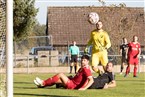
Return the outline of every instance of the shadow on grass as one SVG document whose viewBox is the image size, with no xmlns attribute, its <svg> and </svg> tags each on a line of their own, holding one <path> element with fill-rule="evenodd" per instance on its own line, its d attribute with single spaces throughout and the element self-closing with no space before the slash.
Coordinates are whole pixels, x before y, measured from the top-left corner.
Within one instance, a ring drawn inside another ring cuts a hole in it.
<svg viewBox="0 0 145 97">
<path fill-rule="evenodd" d="M 32 84 L 34 82 L 14 82 L 14 84 Z"/>
<path fill-rule="evenodd" d="M 22 89 L 39 89 L 36 87 L 16 87 L 16 86 L 13 88 Z"/>
<path fill-rule="evenodd" d="M 32 96 L 36 97 L 37 96 L 50 97 L 80 97 L 78 96 L 66 96 L 54 95 L 41 94 L 28 94 L 24 93 L 26 94 L 22 93 L 14 93 L 15 97 L 17 95 L 26 96 L 30 96 L 28 97 Z"/>
<path fill-rule="evenodd" d="M 31 86 L 33 87 L 28 86 L 22 87 L 18 86 L 14 86 L 14 88 L 21 89 L 59 89 L 54 86 L 52 87 L 50 86 L 49 88 L 49 86 L 41 88 L 39 88 L 36 86 Z M 64 88 L 58 88 L 61 89 L 66 89 Z"/>
<path fill-rule="evenodd" d="M 124 79 L 122 80 L 115 80 L 117 81 L 121 81 L 126 82 L 124 81 L 129 82 L 145 82 L 145 80 L 139 80 L 141 79 L 136 80 L 132 80 L 126 79 L 127 80 Z"/>
</svg>

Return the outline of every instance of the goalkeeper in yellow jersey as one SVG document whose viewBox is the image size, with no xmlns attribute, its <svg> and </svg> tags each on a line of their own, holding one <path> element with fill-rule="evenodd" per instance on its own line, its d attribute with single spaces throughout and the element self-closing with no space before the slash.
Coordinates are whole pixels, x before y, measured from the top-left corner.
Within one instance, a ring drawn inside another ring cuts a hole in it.
<svg viewBox="0 0 145 97">
<path fill-rule="evenodd" d="M 111 47 L 111 44 L 109 36 L 107 32 L 102 29 L 103 25 L 101 21 L 98 21 L 96 24 L 96 29 L 91 32 L 90 39 L 88 42 L 86 49 L 85 47 L 85 52 L 89 51 L 88 50 L 88 48 L 91 44 L 92 46 L 92 59 L 91 63 L 93 71 L 99 74 L 102 72 L 104 72 L 100 70 L 99 71 L 98 64 L 101 63 L 101 65 L 102 65 L 105 72 L 105 69 L 108 62 L 108 54 L 107 49 Z"/>
</svg>

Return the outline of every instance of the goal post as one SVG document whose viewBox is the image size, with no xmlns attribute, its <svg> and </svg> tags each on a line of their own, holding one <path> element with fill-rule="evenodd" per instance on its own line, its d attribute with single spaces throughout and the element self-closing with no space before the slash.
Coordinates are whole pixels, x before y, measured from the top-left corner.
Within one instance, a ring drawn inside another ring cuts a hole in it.
<svg viewBox="0 0 145 97">
<path fill-rule="evenodd" d="M 7 76 L 6 83 L 6 88 L 7 86 L 6 90 L 7 89 L 6 93 L 7 95 L 5 96 L 9 97 L 13 97 L 13 0 L 6 0 L 6 66 L 7 64 L 6 69 L 6 78 Z"/>
</svg>

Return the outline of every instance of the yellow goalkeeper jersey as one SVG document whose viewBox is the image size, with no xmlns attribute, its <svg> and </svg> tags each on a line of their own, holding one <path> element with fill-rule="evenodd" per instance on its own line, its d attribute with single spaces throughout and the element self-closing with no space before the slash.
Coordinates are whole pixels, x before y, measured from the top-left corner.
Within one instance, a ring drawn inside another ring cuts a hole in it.
<svg viewBox="0 0 145 97">
<path fill-rule="evenodd" d="M 97 30 L 93 30 L 91 33 L 91 37 L 89 41 L 88 42 L 87 46 L 93 45 L 91 46 L 93 46 L 92 51 L 92 53 L 97 53 L 97 52 L 105 50 L 111 47 L 111 44 L 109 36 L 107 32 L 103 30 L 102 30 L 98 32 Z"/>
</svg>

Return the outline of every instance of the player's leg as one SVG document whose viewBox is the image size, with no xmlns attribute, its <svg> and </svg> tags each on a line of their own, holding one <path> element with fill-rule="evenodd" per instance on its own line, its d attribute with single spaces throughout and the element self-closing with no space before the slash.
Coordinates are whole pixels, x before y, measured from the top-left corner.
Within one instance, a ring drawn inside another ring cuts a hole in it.
<svg viewBox="0 0 145 97">
<path fill-rule="evenodd" d="M 126 71 L 124 77 L 126 77 L 130 72 L 130 64 L 129 62 L 126 68 Z"/>
<path fill-rule="evenodd" d="M 70 67 L 70 73 L 72 73 L 73 65 L 74 65 L 73 60 L 73 56 L 71 55 Z"/>
<path fill-rule="evenodd" d="M 134 65 L 134 70 L 133 77 L 137 77 L 137 65 Z"/>
<path fill-rule="evenodd" d="M 57 74 L 52 77 L 45 80 L 41 80 L 40 78 L 36 77 L 36 79 L 35 79 L 38 84 L 42 86 L 51 86 L 58 83 L 62 83 L 62 84 L 66 85 L 67 81 L 68 83 L 69 78 L 65 75 L 62 73 L 58 73 L 60 74 Z"/>
<path fill-rule="evenodd" d="M 124 68 L 125 62 L 125 58 L 126 57 L 122 56 L 121 65 L 120 71 L 121 69 L 120 74 L 122 74 Z"/>
<path fill-rule="evenodd" d="M 77 55 L 75 55 L 74 58 L 74 68 L 76 74 L 77 72 L 77 68 L 78 70 L 77 65 Z"/>
<path fill-rule="evenodd" d="M 98 67 L 99 61 L 99 56 L 98 55 L 100 54 L 96 53 L 94 54 L 92 54 L 92 59 L 91 63 L 92 69 L 93 71 L 99 74 L 100 71 Z"/>
<path fill-rule="evenodd" d="M 133 61 L 133 57 L 132 56 L 128 56 L 127 64 L 126 71 L 124 77 L 126 77 L 130 72 L 130 64 L 134 64 Z"/>
<path fill-rule="evenodd" d="M 70 64 L 70 73 L 72 73 L 72 71 L 74 63 L 72 61 Z"/>
<path fill-rule="evenodd" d="M 123 70 L 123 65 L 124 63 L 123 62 L 121 63 L 120 74 L 122 74 Z"/>
<path fill-rule="evenodd" d="M 138 60 L 138 58 L 135 58 L 134 61 L 134 68 L 133 77 L 137 77 L 137 67 L 139 63 Z"/>
<path fill-rule="evenodd" d="M 61 87 L 65 88 L 65 85 L 62 83 L 56 83 L 56 88 L 61 88 Z M 70 79 L 74 78 L 73 77 L 72 74 L 71 76 L 66 76 Z"/>
<path fill-rule="evenodd" d="M 106 66 L 108 62 L 108 55 L 107 51 L 103 51 L 102 53 L 101 51 L 101 55 L 100 60 L 103 67 L 104 71 L 106 71 Z"/>
<path fill-rule="evenodd" d="M 79 62 L 77 62 L 76 65 L 76 74 L 80 68 Z"/>
<path fill-rule="evenodd" d="M 76 74 L 77 72 L 77 62 L 74 62 L 74 70 Z"/>
</svg>

